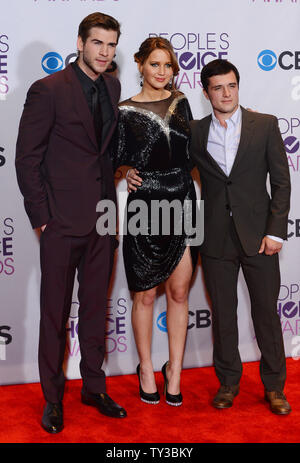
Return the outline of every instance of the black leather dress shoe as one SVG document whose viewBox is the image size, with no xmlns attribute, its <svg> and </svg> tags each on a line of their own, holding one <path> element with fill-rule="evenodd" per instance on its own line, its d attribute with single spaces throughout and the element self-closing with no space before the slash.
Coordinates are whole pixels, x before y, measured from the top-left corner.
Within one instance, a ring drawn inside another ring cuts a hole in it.
<svg viewBox="0 0 300 463">
<path fill-rule="evenodd" d="M 123 418 L 127 416 L 125 409 L 120 406 L 115 402 L 105 393 L 94 394 L 85 392 L 81 392 L 81 397 L 82 403 L 96 407 L 100 413 L 110 417 Z"/>
<path fill-rule="evenodd" d="M 41 424 L 44 430 L 48 432 L 53 434 L 58 433 L 63 430 L 63 410 L 62 403 L 54 403 L 54 404 L 47 402 L 46 406 L 45 406 Z"/>
<path fill-rule="evenodd" d="M 229 408 L 233 405 L 233 401 L 236 396 L 238 395 L 239 391 L 239 385 L 228 386 L 226 385 L 222 385 L 219 389 L 216 395 L 213 400 L 212 405 L 216 408 L 220 409 Z"/>
</svg>

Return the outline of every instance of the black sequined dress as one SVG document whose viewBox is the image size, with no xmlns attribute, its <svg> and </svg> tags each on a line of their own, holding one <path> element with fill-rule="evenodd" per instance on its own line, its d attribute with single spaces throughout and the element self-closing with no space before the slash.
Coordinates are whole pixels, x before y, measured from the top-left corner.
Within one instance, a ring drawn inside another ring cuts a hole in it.
<svg viewBox="0 0 300 463">
<path fill-rule="evenodd" d="M 133 291 L 140 291 L 147 290 L 156 286 L 167 279 L 173 272 L 183 255 L 187 245 L 183 214 L 179 218 L 182 224 L 182 232 L 174 231 L 177 218 L 171 221 L 170 233 L 165 234 L 160 227 L 158 234 L 155 226 L 151 228 L 151 219 L 153 224 L 153 213 L 151 216 L 151 204 L 164 200 L 170 201 L 180 200 L 183 205 L 184 200 L 190 200 L 185 203 L 194 203 L 196 198 L 194 185 L 190 172 L 192 165 L 188 153 L 190 131 L 188 122 L 192 119 L 190 107 L 185 95 L 176 90 L 168 99 L 152 102 L 138 102 L 128 99 L 119 104 L 120 116 L 118 127 L 118 145 L 113 154 L 113 162 L 115 168 L 122 165 L 127 165 L 138 169 L 139 175 L 143 180 L 142 186 L 135 192 L 129 194 L 127 203 L 127 214 L 123 239 L 123 253 L 126 275 L 129 289 Z M 146 226 L 148 235 L 145 231 L 145 223 L 140 224 L 143 232 L 135 235 L 130 232 L 129 222 L 141 209 L 136 208 L 137 200 L 143 200 L 148 207 L 149 214 Z M 190 246 L 193 269 L 197 263 L 198 248 L 194 246 Z M 129 212 L 128 206 L 134 206 L 135 212 Z"/>
</svg>

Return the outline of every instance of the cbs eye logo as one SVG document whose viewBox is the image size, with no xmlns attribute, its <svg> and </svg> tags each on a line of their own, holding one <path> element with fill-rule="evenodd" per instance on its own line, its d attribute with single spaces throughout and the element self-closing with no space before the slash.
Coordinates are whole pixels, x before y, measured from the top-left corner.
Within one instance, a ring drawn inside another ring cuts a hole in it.
<svg viewBox="0 0 300 463">
<path fill-rule="evenodd" d="M 6 160 L 4 156 L 4 155 L 1 154 L 2 153 L 4 152 L 4 148 L 0 146 L 0 166 L 1 167 L 5 164 Z"/>
<path fill-rule="evenodd" d="M 273 70 L 277 63 L 277 58 L 275 54 L 272 50 L 263 50 L 258 56 L 257 61 L 260 68 L 265 71 L 268 71 Z"/>
<path fill-rule="evenodd" d="M 156 322 L 158 329 L 164 332 L 167 332 L 167 326 L 166 313 L 164 310 L 158 317 Z"/>
<path fill-rule="evenodd" d="M 294 69 L 299 70 L 300 68 L 300 50 L 296 51 L 286 50 L 281 52 L 278 56 L 271 50 L 265 49 L 258 54 L 257 61 L 258 65 L 262 70 L 267 71 L 274 69 L 277 64 L 282 70 L 287 71 Z"/>
<path fill-rule="evenodd" d="M 63 57 L 62 59 L 61 55 L 55 52 L 49 52 L 42 57 L 41 63 L 43 70 L 48 74 L 52 74 L 62 69 L 64 64 Z"/>
</svg>

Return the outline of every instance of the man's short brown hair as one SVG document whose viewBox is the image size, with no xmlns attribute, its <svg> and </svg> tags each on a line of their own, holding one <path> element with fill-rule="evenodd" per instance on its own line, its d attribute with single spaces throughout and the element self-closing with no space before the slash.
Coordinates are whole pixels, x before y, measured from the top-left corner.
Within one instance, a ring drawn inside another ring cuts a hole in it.
<svg viewBox="0 0 300 463">
<path fill-rule="evenodd" d="M 96 12 L 89 15 L 82 20 L 79 26 L 78 32 L 78 36 L 80 36 L 84 44 L 89 36 L 90 29 L 94 27 L 98 27 L 107 30 L 112 30 L 117 32 L 117 41 L 118 41 L 121 33 L 120 30 L 120 24 L 116 19 L 111 16 L 98 12 Z"/>
</svg>

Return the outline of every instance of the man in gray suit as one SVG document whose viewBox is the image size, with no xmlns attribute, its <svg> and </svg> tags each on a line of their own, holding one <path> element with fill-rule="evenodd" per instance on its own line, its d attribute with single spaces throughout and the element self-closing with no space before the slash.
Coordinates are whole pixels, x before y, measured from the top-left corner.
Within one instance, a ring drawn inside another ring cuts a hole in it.
<svg viewBox="0 0 300 463">
<path fill-rule="evenodd" d="M 237 285 L 239 269 L 242 268 L 251 299 L 251 311 L 256 337 L 261 354 L 260 369 L 261 378 L 265 388 L 265 398 L 270 404 L 271 411 L 277 414 L 287 414 L 292 410 L 283 393 L 286 376 L 285 356 L 281 326 L 277 310 L 277 302 L 280 286 L 280 275 L 278 254 L 282 246 L 282 241 L 287 238 L 287 226 L 290 198 L 290 178 L 287 160 L 277 121 L 274 116 L 247 111 L 239 105 L 239 73 L 235 66 L 224 60 L 214 60 L 204 67 L 201 74 L 204 95 L 212 105 L 213 113 L 201 120 L 191 122 L 192 137 L 190 153 L 199 170 L 201 181 L 202 196 L 205 206 L 204 241 L 200 248 L 205 281 L 212 302 L 215 370 L 221 386 L 213 401 L 214 408 L 227 408 L 232 406 L 234 398 L 238 393 L 242 367 L 238 346 L 237 305 Z M 267 192 L 266 183 L 269 173 L 271 196 Z"/>
</svg>

